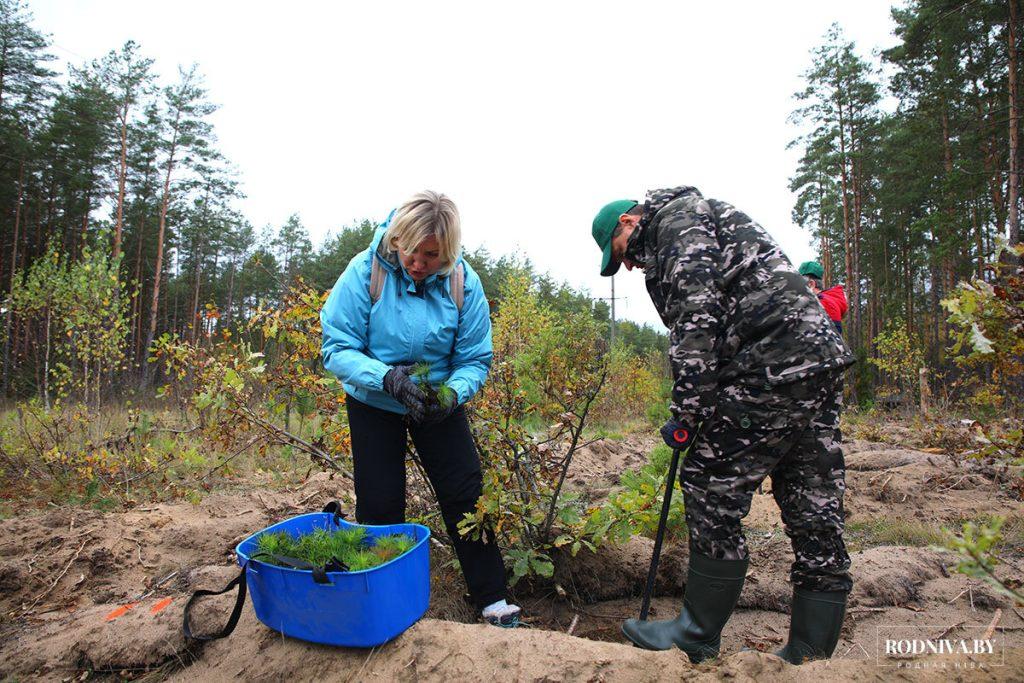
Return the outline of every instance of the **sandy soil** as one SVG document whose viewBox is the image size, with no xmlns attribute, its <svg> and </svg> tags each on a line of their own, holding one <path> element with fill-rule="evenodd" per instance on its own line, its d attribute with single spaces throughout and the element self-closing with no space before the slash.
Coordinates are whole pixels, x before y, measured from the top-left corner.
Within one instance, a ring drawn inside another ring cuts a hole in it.
<svg viewBox="0 0 1024 683">
<path fill-rule="evenodd" d="M 554 584 L 519 587 L 516 597 L 525 607 L 529 627 L 507 631 L 475 623 L 463 596 L 464 586 L 435 547 L 432 604 L 428 616 L 392 643 L 370 651 L 320 646 L 286 638 L 260 624 L 248 606 L 233 636 L 203 646 L 186 644 L 181 630 L 182 610 L 191 590 L 221 587 L 238 572 L 231 552 L 238 540 L 276 520 L 318 508 L 331 499 L 351 500 L 351 482 L 319 473 L 295 489 L 273 491 L 257 478 L 245 489 L 207 496 L 202 502 L 147 505 L 114 514 L 62 507 L 0 521 L 0 678 L 76 680 L 99 674 L 179 680 L 415 680 L 502 678 L 516 680 L 820 680 L 823 675 L 844 680 L 1020 680 L 1024 671 L 1024 615 L 985 585 L 949 571 L 950 559 L 929 548 L 864 541 L 853 555 L 854 592 L 835 659 L 794 667 L 758 650 L 773 650 L 784 641 L 788 624 L 790 550 L 766 483 L 747 519 L 753 562 L 738 610 L 724 632 L 722 657 L 695 668 L 680 652 L 648 653 L 625 644 L 618 628 L 621 620 L 637 613 L 652 543 L 644 538 L 562 562 Z M 951 525 L 985 514 L 1021 515 L 1021 503 L 1002 492 L 991 469 L 967 463 L 955 470 L 943 456 L 878 444 L 855 442 L 845 445 L 849 469 L 846 505 L 849 523 Z M 633 437 L 591 445 L 574 460 L 569 484 L 600 496 L 615 487 L 621 469 L 641 466 L 653 439 Z M 996 657 L 896 660 L 879 651 L 885 635 L 897 632 L 919 638 L 977 638 L 990 627 L 996 641 Z M 664 549 L 652 618 L 675 616 L 684 587 L 686 548 L 677 544 Z M 232 597 L 208 599 L 197 613 L 198 627 L 213 630 L 225 619 Z M 139 604 L 110 620 L 113 611 L 131 601 Z M 1020 565 L 1020 547 L 1010 559 Z"/>
</svg>

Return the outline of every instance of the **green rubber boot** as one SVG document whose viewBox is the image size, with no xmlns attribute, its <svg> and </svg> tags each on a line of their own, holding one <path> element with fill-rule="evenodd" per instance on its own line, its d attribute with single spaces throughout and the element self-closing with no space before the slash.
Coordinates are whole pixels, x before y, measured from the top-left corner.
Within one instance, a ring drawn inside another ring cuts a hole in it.
<svg viewBox="0 0 1024 683">
<path fill-rule="evenodd" d="M 788 641 L 782 649 L 778 650 L 775 654 L 792 664 L 797 665 L 810 660 L 831 658 L 838 641 L 845 613 L 847 593 L 842 591 L 822 592 L 794 588 L 792 603 L 791 621 Z"/>
<path fill-rule="evenodd" d="M 675 646 L 686 652 L 692 662 L 697 663 L 718 655 L 722 631 L 734 608 L 742 589 L 749 560 L 717 560 L 691 553 L 682 611 L 677 619 L 654 621 L 626 620 L 622 627 L 623 634 L 636 645 L 649 650 L 667 650 Z"/>
</svg>

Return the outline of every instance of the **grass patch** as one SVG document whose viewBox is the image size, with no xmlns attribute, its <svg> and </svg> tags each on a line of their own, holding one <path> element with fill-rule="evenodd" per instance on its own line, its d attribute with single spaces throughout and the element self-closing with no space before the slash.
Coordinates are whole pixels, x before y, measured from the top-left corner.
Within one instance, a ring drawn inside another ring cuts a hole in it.
<svg viewBox="0 0 1024 683">
<path fill-rule="evenodd" d="M 1007 516 L 1001 530 L 1004 545 L 1017 552 L 1024 552 L 1024 516 Z"/>
<path fill-rule="evenodd" d="M 658 433 L 650 425 L 643 421 L 635 420 L 620 420 L 605 422 L 596 421 L 589 424 L 584 432 L 584 441 L 598 438 L 619 442 L 624 441 L 628 436 L 636 434 L 654 434 Z"/>
<path fill-rule="evenodd" d="M 891 545 L 913 547 L 945 546 L 951 537 L 948 532 L 959 533 L 966 522 L 985 524 L 991 521 L 991 516 L 981 516 L 973 518 L 964 518 L 945 525 L 923 523 L 919 521 L 887 518 L 874 518 L 867 520 L 847 523 L 844 536 L 846 543 L 850 550 L 856 551 L 879 546 Z M 1002 528 L 1002 546 L 1017 552 L 1024 550 L 1024 516 L 1012 516 L 1007 518 Z"/>
<path fill-rule="evenodd" d="M 876 518 L 864 521 L 847 523 L 844 536 L 847 544 L 851 550 L 861 550 L 872 547 L 890 545 L 917 547 L 926 547 L 944 544 L 948 537 L 941 527 L 918 522 L 899 519 Z"/>
</svg>

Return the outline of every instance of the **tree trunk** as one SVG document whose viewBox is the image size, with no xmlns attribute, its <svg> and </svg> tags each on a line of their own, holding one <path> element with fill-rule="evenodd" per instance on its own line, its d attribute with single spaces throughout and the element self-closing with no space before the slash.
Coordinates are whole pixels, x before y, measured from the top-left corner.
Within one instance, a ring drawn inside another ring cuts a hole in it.
<svg viewBox="0 0 1024 683">
<path fill-rule="evenodd" d="M 166 220 L 170 199 L 170 186 L 178 137 L 178 128 L 181 113 L 179 109 L 176 113 L 163 188 L 157 239 L 157 251 L 155 259 L 153 291 L 151 301 L 149 321 L 143 352 L 144 357 L 148 360 L 149 351 L 155 338 L 159 305 L 164 251 L 164 242 L 166 230 Z M 151 363 L 145 363 L 140 387 L 143 391 L 150 386 L 153 378 L 153 368 Z"/>
<path fill-rule="evenodd" d="M 191 304 L 191 339 L 194 344 L 198 336 L 198 329 L 201 325 L 199 313 L 200 280 L 201 280 L 202 271 L 199 259 L 197 257 L 194 271 L 193 292 Z"/>
<path fill-rule="evenodd" d="M 1011 246 L 1021 242 L 1019 221 L 1020 173 L 1019 138 L 1020 121 L 1018 87 L 1018 55 L 1017 42 L 1019 26 L 1018 0 L 1009 0 L 1008 41 L 1009 139 L 1009 168 L 1008 215 L 1008 241 Z"/>
<path fill-rule="evenodd" d="M 855 347 L 864 345 L 861 304 L 862 297 L 861 288 L 862 271 L 860 263 L 862 231 L 862 184 L 860 180 L 860 168 L 854 155 L 851 160 L 851 179 L 854 208 L 852 229 L 853 233 L 853 280 L 851 284 L 851 297 L 850 297 L 853 327 L 853 340 Z M 851 129 L 851 153 L 855 152 L 853 133 Z"/>
<path fill-rule="evenodd" d="M 850 214 L 848 192 L 848 179 L 845 124 L 841 97 L 837 102 L 839 117 L 839 126 L 841 185 L 843 220 L 845 278 L 848 286 L 852 289 L 854 276 L 853 269 L 853 251 L 852 244 L 853 238 L 850 221 Z"/>
<path fill-rule="evenodd" d="M 136 290 L 133 296 L 132 313 L 132 345 L 133 353 L 132 358 L 134 363 L 137 367 L 143 360 L 140 354 L 142 333 L 142 315 L 141 304 L 143 297 L 143 292 L 141 274 L 142 250 L 145 222 L 145 202 L 143 202 L 142 216 L 139 221 L 134 272 L 134 281 Z"/>
<path fill-rule="evenodd" d="M 904 285 L 906 301 L 906 323 L 908 335 L 912 335 L 914 330 L 913 291 L 913 283 L 910 258 L 909 255 L 909 235 L 904 233 L 905 237 L 902 247 L 902 254 Z M 901 229 L 903 224 L 901 220 Z"/>
<path fill-rule="evenodd" d="M 118 175 L 118 188 L 115 229 L 112 256 L 115 261 L 120 254 L 122 237 L 124 203 L 127 167 L 127 129 L 128 103 L 125 101 L 120 112 L 121 133 L 120 137 L 121 145 Z"/>
<path fill-rule="evenodd" d="M 235 262 L 233 255 L 231 258 L 229 276 L 227 301 L 225 313 L 225 329 L 230 329 L 232 317 L 234 290 Z"/>
<path fill-rule="evenodd" d="M 972 203 L 971 217 L 972 215 L 972 225 L 975 235 L 976 263 L 976 277 L 981 281 L 984 277 L 984 256 L 983 227 L 979 216 L 978 205 L 978 200 Z"/>
<path fill-rule="evenodd" d="M 19 164 L 19 177 L 11 253 L 11 268 L 9 284 L 9 294 L 14 295 L 17 272 L 17 262 L 21 212 L 24 190 L 24 173 L 25 163 L 23 158 Z M 8 306 L 5 318 L 5 327 L 3 373 L 3 395 L 8 395 L 10 384 L 10 373 L 11 365 L 10 361 L 12 341 L 13 304 Z"/>
<path fill-rule="evenodd" d="M 824 188 L 821 179 L 819 179 L 818 187 L 819 193 L 818 201 L 819 217 L 818 221 L 821 234 L 821 256 L 823 269 L 824 281 L 826 287 L 831 286 L 835 277 L 833 267 L 832 247 L 829 232 L 828 216 L 825 210 L 824 197 Z"/>
<path fill-rule="evenodd" d="M 51 351 L 51 305 L 46 306 L 45 326 L 43 375 L 42 381 L 44 404 L 45 409 L 49 410 L 51 406 L 49 383 L 50 357 Z"/>
</svg>

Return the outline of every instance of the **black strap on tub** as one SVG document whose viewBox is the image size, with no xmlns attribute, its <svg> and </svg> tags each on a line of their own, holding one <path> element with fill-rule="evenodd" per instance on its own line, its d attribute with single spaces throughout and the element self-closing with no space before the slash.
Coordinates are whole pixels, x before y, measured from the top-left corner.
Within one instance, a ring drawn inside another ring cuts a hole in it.
<svg viewBox="0 0 1024 683">
<path fill-rule="evenodd" d="M 342 511 L 340 502 L 335 500 L 327 503 L 321 512 L 333 514 L 333 522 L 336 527 L 340 524 L 340 520 L 345 519 L 346 515 Z"/>
<path fill-rule="evenodd" d="M 248 561 L 242 566 L 240 573 L 220 591 L 196 590 L 185 605 L 183 620 L 183 629 L 186 640 L 210 641 L 226 637 L 233 632 L 238 623 L 247 593 L 246 572 Z M 189 615 L 194 602 L 200 597 L 222 595 L 236 587 L 238 588 L 238 594 L 228 622 L 222 630 L 214 634 L 206 635 L 195 635 L 191 629 Z"/>
<path fill-rule="evenodd" d="M 267 553 L 257 552 L 251 558 L 256 559 L 267 558 L 271 564 L 288 568 L 311 571 L 314 581 L 319 584 L 329 584 L 330 582 L 327 576 L 327 572 L 349 571 L 349 567 L 343 562 L 333 557 L 322 566 L 318 566 L 298 558 Z"/>
<path fill-rule="evenodd" d="M 349 567 L 336 558 L 332 558 L 321 567 L 300 559 L 257 551 L 242 566 L 238 575 L 219 591 L 203 590 L 194 591 L 185 606 L 183 616 L 183 629 L 186 640 L 209 641 L 225 638 L 233 632 L 238 623 L 247 593 L 246 571 L 249 561 L 265 558 L 272 564 L 294 569 L 311 571 L 314 582 L 321 584 L 330 584 L 327 572 L 349 571 Z M 190 613 L 195 601 L 202 597 L 222 595 L 236 588 L 239 590 L 227 624 L 219 632 L 207 635 L 195 635 L 190 624 Z M 330 501 L 322 511 L 334 515 L 332 522 L 337 525 L 345 516 L 338 501 Z"/>
</svg>

